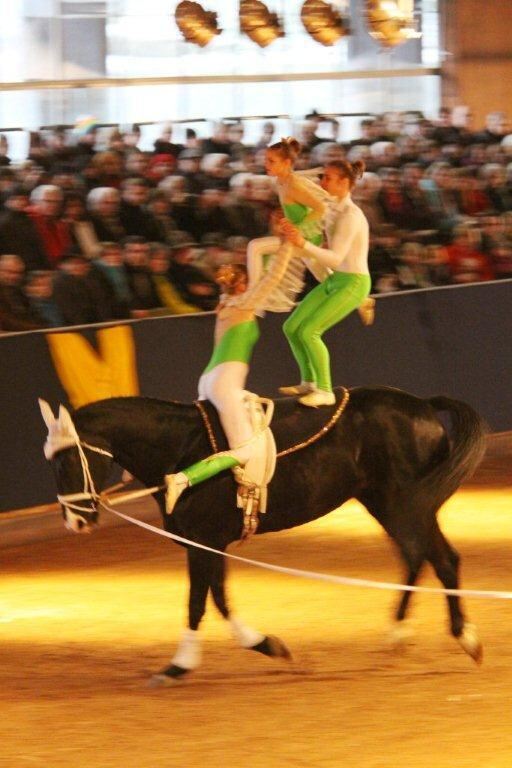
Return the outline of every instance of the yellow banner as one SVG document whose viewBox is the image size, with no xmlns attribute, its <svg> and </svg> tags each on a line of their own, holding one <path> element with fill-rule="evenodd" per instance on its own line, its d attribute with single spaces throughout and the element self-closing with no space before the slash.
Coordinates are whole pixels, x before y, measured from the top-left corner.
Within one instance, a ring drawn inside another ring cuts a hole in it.
<svg viewBox="0 0 512 768">
<path fill-rule="evenodd" d="M 100 399 L 119 396 L 135 396 L 139 394 L 139 388 L 136 365 L 136 351 L 131 327 L 121 325 L 98 330 L 97 335 L 99 355 L 83 335 L 76 333 L 54 333 L 46 335 L 53 363 L 60 381 L 67 394 L 71 404 L 75 408 Z"/>
</svg>

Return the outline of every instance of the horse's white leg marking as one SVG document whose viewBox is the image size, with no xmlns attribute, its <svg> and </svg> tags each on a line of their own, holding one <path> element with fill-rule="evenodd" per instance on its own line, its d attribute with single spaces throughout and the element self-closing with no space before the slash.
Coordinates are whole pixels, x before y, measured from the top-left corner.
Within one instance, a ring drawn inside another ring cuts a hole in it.
<svg viewBox="0 0 512 768">
<path fill-rule="evenodd" d="M 463 629 L 462 633 L 457 639 L 459 643 L 465 652 L 478 663 L 482 660 L 483 651 L 481 642 L 479 638 L 476 626 L 470 623 L 465 623 Z"/>
<path fill-rule="evenodd" d="M 230 617 L 229 621 L 231 626 L 231 632 L 234 639 L 244 648 L 251 648 L 260 643 L 265 639 L 265 635 L 247 626 L 236 617 Z"/>
<path fill-rule="evenodd" d="M 197 630 L 186 629 L 184 632 L 176 652 L 172 660 L 172 664 L 187 670 L 192 670 L 197 668 L 201 664 L 202 652 L 199 634 Z"/>
<path fill-rule="evenodd" d="M 407 641 L 415 635 L 415 630 L 413 624 L 409 621 L 403 620 L 392 623 L 387 635 L 387 640 L 388 644 L 392 649 L 397 650 L 403 649 L 407 643 Z"/>
</svg>

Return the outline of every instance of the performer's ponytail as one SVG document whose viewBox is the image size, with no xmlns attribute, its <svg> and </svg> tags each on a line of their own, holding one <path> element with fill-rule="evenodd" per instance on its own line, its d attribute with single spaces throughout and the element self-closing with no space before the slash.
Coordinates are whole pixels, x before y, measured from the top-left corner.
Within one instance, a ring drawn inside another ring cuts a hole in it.
<svg viewBox="0 0 512 768">
<path fill-rule="evenodd" d="M 284 160 L 285 159 L 290 160 L 293 164 L 300 153 L 301 149 L 301 145 L 298 140 L 293 137 L 283 137 L 280 141 L 273 144 L 268 147 L 269 150 L 278 152 Z"/>
<path fill-rule="evenodd" d="M 326 167 L 334 168 L 338 171 L 340 178 L 348 178 L 350 182 L 350 188 L 352 189 L 358 179 L 362 177 L 365 171 L 365 164 L 362 160 L 358 160 L 353 163 L 343 160 L 341 161 L 334 161 L 326 164 Z"/>
<path fill-rule="evenodd" d="M 352 166 L 353 177 L 354 183 L 363 176 L 366 167 L 364 161 L 358 160 L 351 164 Z"/>
</svg>

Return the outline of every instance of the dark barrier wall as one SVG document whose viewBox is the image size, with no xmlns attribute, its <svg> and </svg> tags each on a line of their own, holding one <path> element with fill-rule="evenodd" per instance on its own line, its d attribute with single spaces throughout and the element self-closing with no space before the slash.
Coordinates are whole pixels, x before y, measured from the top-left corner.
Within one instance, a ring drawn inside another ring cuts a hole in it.
<svg viewBox="0 0 512 768">
<path fill-rule="evenodd" d="M 356 313 L 324 336 L 331 351 L 334 383 L 348 386 L 385 385 L 402 388 L 420 396 L 443 394 L 467 401 L 485 417 L 494 431 L 512 430 L 512 316 L 511 309 L 512 281 L 389 295 L 378 298 L 376 323 L 370 328 L 363 328 Z M 9 510 L 43 504 L 55 500 L 55 490 L 50 469 L 43 458 L 42 447 L 46 432 L 37 403 L 38 396 L 48 400 L 55 410 L 60 402 L 70 404 L 67 396 L 50 352 L 51 342 L 43 332 L 0 337 L 0 510 Z M 214 317 L 202 315 L 165 318 L 128 323 L 121 332 L 127 336 L 134 353 L 134 371 L 141 395 L 190 401 L 196 396 L 196 383 L 210 353 Z M 262 335 L 256 350 L 249 380 L 249 388 L 262 394 L 275 394 L 278 385 L 297 381 L 297 371 L 281 329 L 283 315 L 268 315 L 261 323 Z M 103 329 L 88 328 L 83 335 L 89 343 L 92 356 L 96 344 L 99 355 L 108 355 L 102 345 Z M 77 359 L 71 354 L 76 370 L 71 369 L 72 380 L 85 387 L 91 374 L 87 367 L 80 376 L 76 371 Z M 100 366 L 94 375 L 98 392 L 105 391 L 105 371 Z M 113 377 L 116 382 L 125 363 L 114 360 L 117 348 L 114 344 Z"/>
</svg>

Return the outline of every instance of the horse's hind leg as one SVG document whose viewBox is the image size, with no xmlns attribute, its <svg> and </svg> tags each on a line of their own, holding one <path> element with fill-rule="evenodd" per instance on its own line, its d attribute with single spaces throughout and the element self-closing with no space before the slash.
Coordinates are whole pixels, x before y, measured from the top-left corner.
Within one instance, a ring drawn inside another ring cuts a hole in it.
<svg viewBox="0 0 512 768">
<path fill-rule="evenodd" d="M 368 498 L 361 497 L 361 501 L 366 507 L 370 513 L 383 527 L 387 533 L 397 546 L 407 569 L 405 584 L 414 587 L 426 559 L 428 540 L 423 519 L 412 513 L 407 509 L 402 508 L 401 512 L 396 511 L 399 503 L 395 500 L 389 505 L 389 511 L 384 504 L 378 504 Z M 406 622 L 412 591 L 403 591 L 393 617 L 395 621 L 389 633 L 389 642 L 392 647 L 397 649 L 402 647 L 407 638 L 413 634 L 413 630 Z"/>
<path fill-rule="evenodd" d="M 416 583 L 425 561 L 425 555 L 423 546 L 419 546 L 419 542 L 409 539 L 400 541 L 395 538 L 403 558 L 407 566 L 407 576 L 404 583 L 408 586 L 414 586 Z M 390 640 L 393 647 L 399 648 L 414 634 L 413 629 L 406 621 L 411 598 L 413 593 L 410 591 L 403 591 L 394 615 L 395 623 L 390 633 Z"/>
<path fill-rule="evenodd" d="M 396 622 L 390 633 L 390 641 L 392 646 L 397 649 L 401 647 L 408 638 L 412 636 L 413 632 L 412 628 L 407 624 L 406 619 L 411 598 L 413 593 L 410 591 L 403 591 L 394 616 Z M 406 548 L 405 552 L 401 549 L 402 554 L 407 563 L 408 567 L 407 576 L 404 583 L 408 586 L 414 586 L 417 581 L 425 560 L 414 552 L 410 551 Z"/>
<path fill-rule="evenodd" d="M 431 546 L 427 556 L 443 586 L 447 589 L 459 589 L 459 556 L 455 549 L 449 544 L 439 528 L 436 520 L 433 532 Z M 463 649 L 478 663 L 482 661 L 483 651 L 475 626 L 466 621 L 460 603 L 460 597 L 456 595 L 447 595 L 447 599 L 449 611 L 451 631 Z"/>
<path fill-rule="evenodd" d="M 274 636 L 267 636 L 248 626 L 230 612 L 226 597 L 225 584 L 226 564 L 224 558 L 219 557 L 213 564 L 210 586 L 212 597 L 217 608 L 223 617 L 229 621 L 232 635 L 242 648 L 258 652 L 271 657 L 290 659 L 291 655 L 284 643 L 278 638 Z"/>
</svg>

